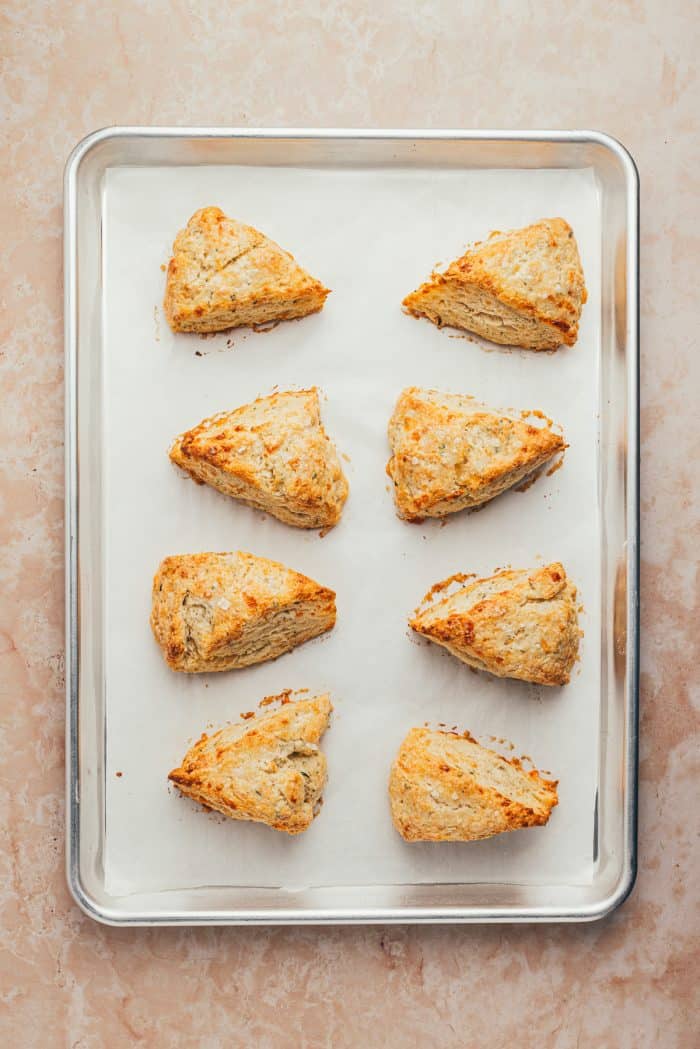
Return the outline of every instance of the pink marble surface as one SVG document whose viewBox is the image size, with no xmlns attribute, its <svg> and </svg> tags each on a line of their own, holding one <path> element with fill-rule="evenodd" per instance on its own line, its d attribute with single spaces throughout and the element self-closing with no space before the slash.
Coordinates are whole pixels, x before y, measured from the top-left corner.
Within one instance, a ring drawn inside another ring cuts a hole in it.
<svg viewBox="0 0 700 1049">
<path fill-rule="evenodd" d="M 697 1046 L 697 781 L 698 543 L 697 268 L 700 261 L 699 21 L 695 2 L 572 0 L 569 4 L 441 0 L 213 2 L 53 2 L 6 0 L 0 7 L 4 132 L 2 214 L 0 477 L 0 789 L 2 793 L 0 1027 L 5 1042 L 21 1047 L 218 1046 L 388 1046 L 495 1047 L 525 1043 L 551 1049 Z M 640 875 L 633 897 L 609 920 L 587 927 L 390 928 L 281 930 L 115 930 L 94 925 L 70 902 L 63 875 L 63 544 L 61 169 L 74 142 L 97 127 L 115 123 L 602 128 L 627 143 L 642 174 L 643 611 Z"/>
</svg>

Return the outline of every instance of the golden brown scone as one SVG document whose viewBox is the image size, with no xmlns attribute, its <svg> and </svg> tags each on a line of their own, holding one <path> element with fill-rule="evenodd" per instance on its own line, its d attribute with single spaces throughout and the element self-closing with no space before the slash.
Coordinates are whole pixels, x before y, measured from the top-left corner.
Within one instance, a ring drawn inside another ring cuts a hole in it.
<svg viewBox="0 0 700 1049">
<path fill-rule="evenodd" d="M 209 738 L 205 733 L 183 758 L 181 766 L 170 772 L 168 778 L 185 795 L 233 819 L 261 822 L 289 834 L 297 834 L 306 830 L 320 809 L 327 772 L 327 761 L 317 745 L 328 725 L 332 707 L 329 696 L 325 695 L 291 702 L 285 694 L 281 708 L 218 731 Z"/>
<path fill-rule="evenodd" d="M 412 315 L 425 317 L 441 327 L 445 325 L 473 332 L 493 342 L 538 350 L 553 349 L 563 344 L 571 346 L 576 342 L 581 311 L 587 296 L 577 245 L 571 227 L 561 217 L 542 220 L 525 228 L 504 232 L 494 231 L 485 242 L 477 242 L 443 272 L 434 272 L 429 281 L 405 298 L 403 304 Z"/>
<path fill-rule="evenodd" d="M 197 481 L 209 484 L 223 493 L 269 513 L 285 523 L 302 528 L 330 528 L 339 521 L 349 489 L 334 448 L 321 423 L 318 391 L 313 389 L 275 393 L 230 412 L 216 415 L 176 438 L 169 452 L 172 461 L 185 470 Z"/>
<path fill-rule="evenodd" d="M 280 563 L 240 551 L 228 553 L 208 553 L 177 555 L 165 558 L 154 577 L 151 619 L 152 630 L 168 664 L 173 670 L 191 673 L 231 670 L 270 660 L 331 629 L 336 620 L 335 593 Z"/>
<path fill-rule="evenodd" d="M 215 332 L 241 326 L 254 326 L 301 317 L 321 310 L 329 291 L 297 263 L 293 256 L 256 229 L 229 218 L 218 207 L 206 207 L 196 212 L 175 239 L 167 273 L 164 309 L 171 328 L 177 332 Z"/>
<path fill-rule="evenodd" d="M 474 508 L 534 476 L 566 447 L 565 440 L 546 424 L 535 426 L 523 419 L 488 408 L 470 396 L 409 387 L 401 393 L 387 430 L 393 455 L 386 468 L 394 484 L 394 496 L 399 516 L 410 521 L 419 521 L 426 517 L 440 517 L 468 508 Z"/>
<path fill-rule="evenodd" d="M 501 571 L 493 576 L 468 582 L 455 592 L 416 611 L 408 623 L 412 628 L 448 650 L 459 659 L 474 668 L 487 671 L 496 676 L 513 678 L 544 685 L 563 685 L 569 682 L 571 671 L 577 657 L 581 632 L 578 626 L 577 591 L 559 562 L 527 571 Z M 423 600 L 428 601 L 452 582 L 463 581 L 469 577 L 457 576 L 436 585 Z"/>
<path fill-rule="evenodd" d="M 552 808 L 558 804 L 557 782 L 544 779 L 537 770 L 526 771 L 518 759 L 507 759 L 480 745 L 467 733 L 463 736 L 448 732 L 413 728 L 404 739 L 391 770 L 389 792 L 392 817 L 395 827 L 406 841 L 473 841 L 520 828 L 547 824 Z"/>
</svg>

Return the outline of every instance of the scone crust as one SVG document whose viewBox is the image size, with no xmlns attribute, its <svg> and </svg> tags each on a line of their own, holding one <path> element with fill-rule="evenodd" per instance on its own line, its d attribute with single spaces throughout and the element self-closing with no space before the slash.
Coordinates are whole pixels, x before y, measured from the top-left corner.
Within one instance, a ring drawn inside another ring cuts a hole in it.
<svg viewBox="0 0 700 1049">
<path fill-rule="evenodd" d="M 151 628 L 167 663 L 173 670 L 191 673 L 224 671 L 248 666 L 272 659 L 329 630 L 335 625 L 335 592 L 280 563 L 239 551 L 228 553 L 208 553 L 177 555 L 164 558 L 154 578 L 152 599 Z"/>
<path fill-rule="evenodd" d="M 401 394 L 389 424 L 388 433 L 392 454 L 386 470 L 393 482 L 395 503 L 400 517 L 410 521 L 419 521 L 426 517 L 438 517 L 479 506 L 537 473 L 566 447 L 564 438 L 552 430 L 549 424 L 537 426 L 520 418 L 489 408 L 467 395 L 408 387 Z"/>
<path fill-rule="evenodd" d="M 191 217 L 186 227 L 177 234 L 167 272 L 164 309 L 170 327 L 177 332 L 215 332 L 241 326 L 255 326 L 304 316 L 321 310 L 330 291 L 299 265 L 292 255 L 258 230 L 228 217 L 217 207 L 204 207 Z"/>
<path fill-rule="evenodd" d="M 550 349 L 562 344 L 573 346 L 577 340 L 581 313 L 588 296 L 576 241 L 569 224 L 563 218 L 548 218 L 521 229 L 504 232 L 494 231 L 485 242 L 477 242 L 443 272 L 434 272 L 429 280 L 405 298 L 403 304 L 410 313 L 442 323 L 431 304 L 437 292 L 459 296 L 460 289 L 469 288 L 484 293 L 484 309 L 488 311 L 490 296 L 514 315 L 531 319 L 536 325 L 522 342 L 512 341 L 512 336 L 488 335 L 491 341 L 524 346 L 534 349 Z"/>
<path fill-rule="evenodd" d="M 530 571 L 505 571 L 468 583 L 455 592 L 417 611 L 409 621 L 411 628 L 446 648 L 461 661 L 499 677 L 515 678 L 537 684 L 554 686 L 567 684 L 577 657 L 581 633 L 578 624 L 577 592 L 561 563 L 556 562 Z"/>
<path fill-rule="evenodd" d="M 318 812 L 322 801 L 321 794 L 327 778 L 327 761 L 317 745 L 328 726 L 332 707 L 329 696 L 325 694 L 312 698 L 285 702 L 279 709 L 202 737 L 187 753 L 178 767 L 170 772 L 168 778 L 185 795 L 233 819 L 260 822 L 290 835 L 306 831 Z"/>
<path fill-rule="evenodd" d="M 213 416 L 176 438 L 169 452 L 171 460 L 197 481 L 207 483 L 223 493 L 269 513 L 285 523 L 299 528 L 332 528 L 339 521 L 348 493 L 348 486 L 335 448 L 322 425 L 318 390 L 313 389 L 278 392 L 229 412 Z"/>
<path fill-rule="evenodd" d="M 475 841 L 508 831 L 545 824 L 558 800 L 556 781 L 546 779 L 536 770 L 526 770 L 517 758 L 506 759 L 494 751 L 481 746 L 471 736 L 414 727 L 404 739 L 391 769 L 389 791 L 392 819 L 399 834 L 407 841 Z"/>
</svg>

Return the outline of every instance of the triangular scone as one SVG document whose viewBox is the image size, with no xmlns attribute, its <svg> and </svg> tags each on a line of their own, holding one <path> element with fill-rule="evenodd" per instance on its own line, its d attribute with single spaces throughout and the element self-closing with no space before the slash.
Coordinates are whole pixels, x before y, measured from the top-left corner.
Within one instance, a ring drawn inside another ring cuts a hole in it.
<svg viewBox="0 0 700 1049">
<path fill-rule="evenodd" d="M 330 528 L 339 521 L 348 492 L 348 487 L 334 447 L 321 422 L 318 392 L 314 389 L 276 393 L 230 412 L 216 415 L 176 438 L 169 454 L 173 462 L 184 469 L 197 481 L 206 483 L 230 496 L 271 514 L 285 523 L 302 528 Z"/>
<path fill-rule="evenodd" d="M 523 419 L 488 408 L 470 396 L 409 387 L 401 394 L 389 424 L 388 433 L 393 455 L 387 466 L 387 472 L 394 482 L 394 495 L 399 515 L 409 521 L 419 521 L 426 517 L 441 517 L 454 512 L 479 506 L 538 473 L 542 467 L 566 447 L 565 440 L 546 425 L 535 426 Z"/>
<path fill-rule="evenodd" d="M 336 619 L 335 593 L 280 563 L 239 551 L 230 553 L 207 553 L 178 555 L 165 558 L 154 576 L 151 619 L 152 630 L 168 664 L 173 670 L 191 673 L 235 669 L 270 660 L 331 629 Z"/>
<path fill-rule="evenodd" d="M 542 685 L 563 685 L 569 682 L 571 671 L 577 657 L 581 633 L 578 626 L 577 591 L 559 562 L 529 571 L 502 571 L 491 577 L 471 581 L 453 593 L 418 610 L 408 623 L 413 629 L 446 648 L 456 657 L 474 668 L 487 671 L 496 676 L 514 678 Z M 428 602 L 451 582 L 447 580 L 431 590 L 424 600 Z"/>
<path fill-rule="evenodd" d="M 317 745 L 328 725 L 332 707 L 329 696 L 325 694 L 314 698 L 286 702 L 278 709 L 221 730 L 208 737 L 204 734 L 183 758 L 181 766 L 171 771 L 168 778 L 187 796 L 233 819 L 261 822 L 289 834 L 297 834 L 307 829 L 320 809 L 327 772 L 327 761 Z"/>
<path fill-rule="evenodd" d="M 587 296 L 577 245 L 571 227 L 561 217 L 542 220 L 528 227 L 507 232 L 493 232 L 486 241 L 475 244 L 443 272 L 434 272 L 430 280 L 404 299 L 403 305 L 415 316 L 424 316 L 439 326 L 445 325 L 473 332 L 492 342 L 537 350 L 554 349 L 563 343 L 570 346 L 576 342 L 580 315 Z"/>
<path fill-rule="evenodd" d="M 165 314 L 172 329 L 177 332 L 215 332 L 241 326 L 257 326 L 272 322 L 297 318 L 321 310 L 329 291 L 297 263 L 292 255 L 256 229 L 229 218 L 218 207 L 207 207 L 195 212 L 185 228 L 177 234 L 168 268 L 164 304 Z"/>
<path fill-rule="evenodd" d="M 558 803 L 557 782 L 544 779 L 537 770 L 526 770 L 518 759 L 508 759 L 480 745 L 467 732 L 464 736 L 414 727 L 404 739 L 391 770 L 389 788 L 392 819 L 397 830 L 406 841 L 471 841 L 483 839 L 507 831 L 546 824 L 553 808 Z"/>
</svg>

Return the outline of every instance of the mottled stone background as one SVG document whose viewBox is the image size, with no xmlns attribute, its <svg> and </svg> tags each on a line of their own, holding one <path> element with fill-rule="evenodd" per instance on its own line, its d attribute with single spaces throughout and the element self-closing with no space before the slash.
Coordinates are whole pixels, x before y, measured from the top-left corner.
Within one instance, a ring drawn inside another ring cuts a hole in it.
<svg viewBox="0 0 700 1049">
<path fill-rule="evenodd" d="M 539 0 L 373 0 L 276 0 L 237 2 L 3 0 L 0 11 L 3 191 L 1 195 L 0 610 L 2 948 L 0 952 L 0 1031 L 6 1044 L 19 1047 L 222 1046 L 494 1047 L 535 1044 L 543 1049 L 697 1047 L 697 809 L 698 756 L 696 715 L 698 639 L 698 330 L 700 19 L 693 0 Z M 122 931 L 96 926 L 68 899 L 63 872 L 63 541 L 61 172 L 74 142 L 95 128 L 115 123 L 175 124 L 600 128 L 620 138 L 636 157 L 642 176 L 643 610 L 640 874 L 633 896 L 613 918 L 587 927 L 516 927 Z"/>
</svg>

